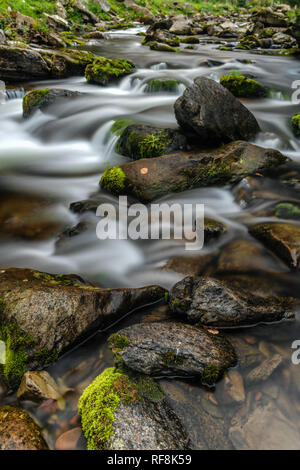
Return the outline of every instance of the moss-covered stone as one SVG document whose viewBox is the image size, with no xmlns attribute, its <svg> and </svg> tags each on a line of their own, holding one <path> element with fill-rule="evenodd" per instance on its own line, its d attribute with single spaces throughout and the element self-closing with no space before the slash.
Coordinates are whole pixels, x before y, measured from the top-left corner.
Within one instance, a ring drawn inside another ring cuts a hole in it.
<svg viewBox="0 0 300 470">
<path fill-rule="evenodd" d="M 125 181 L 126 177 L 124 172 L 123 171 L 120 167 L 114 167 L 106 170 L 103 174 L 100 181 L 101 186 L 109 192 L 113 194 L 118 195 L 122 193 L 124 191 L 125 187 Z"/>
<path fill-rule="evenodd" d="M 116 334 L 111 334 L 109 338 L 108 339 L 109 346 L 114 352 L 118 352 L 123 350 L 127 345 L 128 347 L 129 342 L 128 338 L 125 338 L 127 337 L 114 333 Z"/>
<path fill-rule="evenodd" d="M 265 91 L 263 86 L 255 80 L 246 77 L 242 75 L 231 74 L 229 75 L 222 76 L 220 80 L 220 84 L 230 91 L 234 96 L 239 97 L 260 97 L 265 95 Z"/>
<path fill-rule="evenodd" d="M 126 371 L 115 368 L 108 368 L 100 375 L 95 379 L 93 383 L 86 388 L 79 400 L 78 409 L 81 419 L 83 432 L 88 442 L 88 450 L 102 450 L 106 449 L 109 441 L 114 433 L 113 424 L 115 420 L 114 416 L 120 404 L 129 405 L 136 401 L 146 398 L 153 402 L 160 401 L 164 395 L 158 384 L 148 377 L 133 375 L 129 376 Z"/>
<path fill-rule="evenodd" d="M 111 59 L 100 57 L 86 67 L 85 75 L 88 82 L 101 85 L 106 86 L 113 81 L 124 76 L 129 74 L 133 72 L 135 66 L 132 62 L 127 60 Z"/>
<path fill-rule="evenodd" d="M 171 79 L 165 78 L 163 79 L 153 79 L 148 81 L 146 86 L 145 88 L 145 92 L 150 93 L 164 93 L 173 92 L 173 93 L 178 91 L 178 87 L 180 83 L 175 79 Z"/>
<path fill-rule="evenodd" d="M 127 157 L 137 160 L 144 158 L 153 158 L 186 148 L 187 144 L 187 139 L 181 132 L 176 129 L 166 128 L 161 128 L 138 124 L 132 124 L 124 129 L 121 133 L 116 145 L 117 152 Z"/>
<path fill-rule="evenodd" d="M 152 50 L 164 52 L 177 52 L 178 50 L 176 48 L 164 43 L 159 43 L 155 41 L 152 41 L 147 44 L 150 48 Z"/>
<path fill-rule="evenodd" d="M 281 203 L 276 205 L 275 210 L 275 217 L 285 219 L 300 220 L 300 208 L 298 205 L 290 203 Z"/>
<path fill-rule="evenodd" d="M 50 89 L 46 88 L 44 89 L 40 89 L 31 91 L 24 96 L 23 101 L 23 113 L 24 117 L 26 117 L 33 113 L 33 111 L 39 107 L 46 96 L 50 93 Z"/>
<path fill-rule="evenodd" d="M 246 50 L 253 49 L 260 47 L 260 43 L 258 38 L 254 35 L 247 35 L 241 40 L 239 45 L 235 48 Z"/>
<path fill-rule="evenodd" d="M 114 123 L 111 128 L 111 132 L 117 135 L 119 137 L 126 128 L 134 123 L 132 120 L 128 119 L 116 119 L 115 118 Z"/>
<path fill-rule="evenodd" d="M 188 37 L 181 38 L 180 41 L 181 43 L 190 44 L 199 44 L 200 42 L 200 41 L 197 37 L 193 36 L 186 36 Z"/>
<path fill-rule="evenodd" d="M 298 115 L 294 115 L 291 120 L 291 123 L 294 134 L 298 137 L 300 137 L 300 114 L 296 114 Z"/>
</svg>

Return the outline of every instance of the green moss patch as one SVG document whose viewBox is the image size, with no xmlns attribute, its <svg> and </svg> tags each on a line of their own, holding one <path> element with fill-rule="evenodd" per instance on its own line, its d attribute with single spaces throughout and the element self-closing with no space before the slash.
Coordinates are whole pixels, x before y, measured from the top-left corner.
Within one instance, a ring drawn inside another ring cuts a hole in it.
<svg viewBox="0 0 300 470">
<path fill-rule="evenodd" d="M 28 354 L 27 352 L 29 348 L 35 345 L 35 341 L 29 334 L 25 333 L 15 324 L 11 323 L 12 324 L 5 325 L 1 324 L 0 329 L 0 340 L 4 342 L 6 351 L 5 364 L 0 364 L 0 377 L 2 377 L 7 385 L 13 389 L 19 385 L 23 374 L 26 370 L 28 361 Z"/>
<path fill-rule="evenodd" d="M 184 359 L 182 356 L 178 355 L 173 351 L 169 351 L 163 355 L 163 362 L 166 366 L 177 365 L 182 365 L 184 361 Z"/>
<path fill-rule="evenodd" d="M 168 136 L 164 134 L 159 135 L 161 136 L 150 135 L 146 137 L 138 143 L 140 154 L 140 158 L 150 158 L 160 156 L 164 154 L 167 146 L 170 144 L 170 140 Z"/>
<path fill-rule="evenodd" d="M 102 187 L 113 194 L 118 195 L 122 193 L 125 188 L 125 182 L 126 176 L 122 169 L 119 167 L 114 167 L 106 170 L 102 176 L 100 183 L 101 187 Z"/>
<path fill-rule="evenodd" d="M 234 96 L 239 97 L 260 97 L 265 95 L 265 91 L 263 86 L 258 82 L 242 75 L 231 74 L 227 75 L 221 77 L 220 84 L 230 91 Z"/>
<path fill-rule="evenodd" d="M 87 81 L 90 83 L 98 84 L 103 86 L 107 86 L 111 82 L 115 80 L 131 73 L 134 69 L 134 65 L 131 61 L 125 60 L 111 59 L 100 57 L 86 67 L 85 74 Z"/>
<path fill-rule="evenodd" d="M 291 123 L 294 134 L 298 137 L 300 137 L 300 114 L 296 114 L 298 115 L 294 115 L 291 120 Z"/>
<path fill-rule="evenodd" d="M 208 365 L 203 371 L 201 379 L 202 383 L 206 384 L 210 386 L 214 385 L 216 383 L 220 376 L 220 371 L 218 367 L 216 365 L 212 364 L 213 365 Z"/>
<path fill-rule="evenodd" d="M 113 368 L 109 368 L 96 378 L 85 390 L 79 400 L 78 406 L 78 410 L 81 417 L 82 427 L 85 436 L 88 442 L 88 450 L 100 450 L 105 449 L 106 445 L 113 434 L 113 429 L 114 415 L 120 403 L 128 404 L 138 399 L 138 393 L 134 385 L 130 381 L 129 376 L 117 371 Z"/>
<path fill-rule="evenodd" d="M 300 207 L 294 204 L 290 203 L 281 203 L 276 205 L 275 210 L 275 217 L 279 218 L 286 219 L 300 220 Z"/>
</svg>

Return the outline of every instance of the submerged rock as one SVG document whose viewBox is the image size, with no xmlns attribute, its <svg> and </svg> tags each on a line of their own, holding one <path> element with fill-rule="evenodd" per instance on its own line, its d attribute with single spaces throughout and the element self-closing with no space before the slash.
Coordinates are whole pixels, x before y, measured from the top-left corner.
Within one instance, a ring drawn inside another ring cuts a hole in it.
<svg viewBox="0 0 300 470">
<path fill-rule="evenodd" d="M 221 327 L 247 325 L 251 325 L 263 322 L 272 322 L 281 320 L 285 318 L 291 318 L 293 315 L 289 309 L 291 302 L 289 298 L 272 297 L 264 298 L 249 292 L 243 288 L 230 287 L 230 283 L 216 279 L 208 278 L 187 277 L 175 284 L 169 295 L 169 304 L 173 312 L 185 318 L 192 323 L 200 322 L 200 324 Z"/>
<path fill-rule="evenodd" d="M 215 335 L 204 329 L 189 325 L 167 321 L 167 322 L 136 324 L 121 330 L 110 336 L 109 341 L 118 361 L 119 360 L 132 370 L 154 376 L 198 376 L 201 382 L 208 385 L 214 385 L 226 369 L 236 364 L 236 357 L 233 347 L 222 334 Z"/>
<path fill-rule="evenodd" d="M 23 376 L 18 390 L 17 395 L 18 400 L 29 400 L 38 403 L 48 399 L 57 400 L 61 399 L 61 394 L 56 383 L 47 371 L 27 371 Z"/>
<path fill-rule="evenodd" d="M 169 193 L 183 191 L 195 188 L 237 182 L 246 176 L 257 172 L 261 173 L 280 164 L 285 162 L 286 158 L 279 151 L 271 149 L 265 149 L 243 141 L 237 141 L 215 150 L 195 150 L 183 153 L 170 154 L 151 159 L 143 159 L 106 170 L 101 179 L 100 185 L 108 191 L 116 195 L 131 195 L 142 201 L 149 201 Z"/>
<path fill-rule="evenodd" d="M 62 220 L 54 220 L 51 207 L 52 201 L 28 194 L 8 192 L 5 192 L 0 195 L 0 238 L 6 238 L 13 237 L 22 238 L 30 240 L 41 240 L 50 238 L 56 235 L 63 226 Z"/>
<path fill-rule="evenodd" d="M 0 374 L 11 387 L 18 386 L 25 370 L 34 370 L 55 361 L 61 353 L 90 332 L 113 322 L 132 310 L 160 299 L 164 294 L 164 289 L 156 286 L 151 286 L 134 289 L 103 289 L 84 282 L 80 277 L 73 275 L 52 274 L 26 269 L 11 268 L 0 270 L 0 295 L 1 301 L 0 324 L 0 339 L 6 344 L 6 363 L 0 366 Z"/>
<path fill-rule="evenodd" d="M 264 397 L 263 402 L 258 402 L 253 399 L 248 399 L 246 404 L 234 415 L 229 432 L 229 436 L 236 450 L 299 450 L 299 443 L 300 437 L 298 429 L 293 422 L 284 415 L 274 400 Z"/>
<path fill-rule="evenodd" d="M 300 227 L 296 225 L 285 223 L 262 223 L 254 226 L 249 229 L 250 234 L 262 242 L 274 253 L 286 263 L 291 269 L 298 269 L 300 265 L 300 246 L 299 242 L 300 238 Z"/>
<path fill-rule="evenodd" d="M 272 357 L 267 359 L 262 362 L 256 367 L 249 372 L 246 378 L 247 385 L 251 385 L 253 384 L 260 383 L 267 380 L 277 368 L 283 363 L 283 358 L 280 354 L 276 354 Z"/>
<path fill-rule="evenodd" d="M 260 97 L 265 95 L 265 89 L 260 83 L 255 80 L 246 77 L 242 75 L 237 75 L 231 74 L 233 75 L 226 75 L 222 76 L 220 80 L 220 84 L 232 93 L 235 97 Z"/>
<path fill-rule="evenodd" d="M 32 115 L 35 111 L 39 110 L 43 111 L 47 111 L 48 107 L 57 102 L 63 102 L 63 100 L 77 97 L 82 96 L 82 93 L 75 91 L 60 89 L 51 89 L 45 88 L 31 91 L 24 96 L 23 101 L 23 117 L 26 118 Z"/>
<path fill-rule="evenodd" d="M 188 449 L 188 441 L 182 426 L 177 417 L 168 404 L 160 387 L 156 382 L 147 377 L 138 375 L 131 376 L 117 369 L 109 368 L 96 378 L 93 383 L 86 388 L 79 401 L 78 407 L 81 418 L 83 432 L 88 442 L 88 450 L 181 450 Z"/>
<path fill-rule="evenodd" d="M 111 59 L 106 58 L 102 57 L 98 57 L 94 62 L 87 66 L 85 72 L 85 76 L 88 82 L 91 83 L 97 84 L 102 86 L 106 86 L 113 81 L 120 78 L 133 72 L 135 66 L 132 62 L 127 60 Z"/>
<path fill-rule="evenodd" d="M 133 124 L 125 128 L 121 134 L 117 143 L 117 151 L 121 154 L 135 160 L 143 158 L 147 158 L 156 157 L 174 152 L 174 151 L 185 150 L 187 147 L 187 142 L 185 136 L 175 129 L 164 128 L 160 128 L 144 125 Z"/>
<path fill-rule="evenodd" d="M 174 108 L 177 121 L 184 131 L 196 137 L 199 144 L 208 144 L 227 143 L 238 139 L 248 140 L 259 132 L 259 126 L 255 118 L 250 111 L 235 98 L 231 93 L 218 83 L 205 77 L 199 77 L 194 80 L 194 84 L 186 88 L 183 94 L 175 103 Z"/>
<path fill-rule="evenodd" d="M 0 450 L 47 450 L 48 447 L 43 438 L 39 427 L 32 419 L 26 411 L 22 409 L 9 406 L 0 407 Z"/>
</svg>

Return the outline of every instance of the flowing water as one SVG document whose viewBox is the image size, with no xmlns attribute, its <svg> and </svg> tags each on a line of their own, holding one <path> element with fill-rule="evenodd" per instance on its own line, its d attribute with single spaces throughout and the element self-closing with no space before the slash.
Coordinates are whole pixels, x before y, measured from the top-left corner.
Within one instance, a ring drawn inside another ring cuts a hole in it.
<svg viewBox="0 0 300 470">
<path fill-rule="evenodd" d="M 155 126 L 177 127 L 172 104 L 196 76 L 204 76 L 217 80 L 223 75 L 234 70 L 254 77 L 271 90 L 266 99 L 242 100 L 256 117 L 262 130 L 253 143 L 280 150 L 297 163 L 300 158 L 300 141 L 293 136 L 287 120 L 300 109 L 291 101 L 292 83 L 300 75 L 300 62 L 292 58 L 245 53 L 219 51 L 214 44 L 196 46 L 194 50 L 171 53 L 154 52 L 141 45 L 141 37 L 136 35 L 141 29 L 111 33 L 109 40 L 92 42 L 89 47 L 94 53 L 110 57 L 131 59 L 137 66 L 135 73 L 107 88 L 88 85 L 83 77 L 18 85 L 18 91 L 8 90 L 5 102 L 0 103 L 0 185 L 2 193 L 15 193 L 22 200 L 28 196 L 47 201 L 44 218 L 63 228 L 75 226 L 81 222 L 87 223 L 88 229 L 76 236 L 58 240 L 57 234 L 37 240 L 8 238 L 2 241 L 0 247 L 1 266 L 6 267 L 29 267 L 52 273 L 75 273 L 104 287 L 131 287 L 157 283 L 169 288 L 183 276 L 160 269 L 171 256 L 185 255 L 184 243 L 177 240 L 132 241 L 128 240 L 97 240 L 95 230 L 97 219 L 94 213 L 82 211 L 83 204 L 75 204 L 70 211 L 70 204 L 93 197 L 98 204 L 109 201 L 117 205 L 117 200 L 99 189 L 99 178 L 107 167 L 128 161 L 115 152 L 116 137 L 110 130 L 116 118 L 129 119 Z M 297 315 L 295 321 L 228 332 L 232 339 L 260 356 L 260 361 L 277 352 L 284 357 L 284 365 L 265 382 L 250 388 L 246 386 L 245 415 L 258 412 L 267 422 L 265 431 L 258 426 L 259 443 L 253 437 L 251 447 L 289 446 L 300 448 L 299 432 L 300 428 L 300 366 L 291 364 L 292 342 L 300 337 L 299 321 Z M 76 418 L 76 404 L 82 390 L 105 368 L 112 365 L 112 356 L 106 344 L 107 332 L 100 332 L 62 358 L 49 369 L 65 392 L 63 402 L 58 405 L 47 403 L 41 407 L 25 404 L 43 425 L 51 447 L 61 433 L 78 425 Z M 298 200 L 296 190 L 286 189 L 278 183 L 279 174 L 264 180 L 263 195 L 249 205 L 239 203 L 234 187 L 197 189 L 163 198 L 164 202 L 205 203 L 205 214 L 224 222 L 229 230 L 219 240 L 206 245 L 201 254 L 212 259 L 226 250 L 226 246 L 235 239 L 250 240 L 246 226 L 258 220 L 265 220 L 268 208 L 275 201 Z M 235 403 L 225 404 L 223 398 L 224 383 L 219 383 L 214 391 L 201 388 L 194 382 L 162 379 L 162 385 L 189 433 L 193 447 L 199 449 L 240 447 L 228 434 L 231 419 L 240 406 Z M 300 277 L 262 247 L 261 259 L 254 259 L 245 251 L 240 261 L 245 271 L 251 271 L 253 278 L 269 281 L 270 285 L 279 285 L 282 292 L 299 297 Z M 51 87 L 82 91 L 85 95 L 79 99 L 52 107 L 49 114 L 37 113 L 27 121 L 22 119 L 22 86 L 26 89 Z M 176 92 L 167 94 L 146 94 L 146 83 L 150 78 L 176 78 L 180 83 Z M 135 322 L 169 317 L 163 304 L 137 312 L 123 320 L 122 326 Z M 14 404 L 16 395 L 9 395 L 1 401 Z M 247 365 L 239 364 L 237 370 L 245 377 Z M 265 408 L 272 405 L 272 413 L 265 418 Z M 77 447 L 86 448 L 83 437 Z"/>
</svg>

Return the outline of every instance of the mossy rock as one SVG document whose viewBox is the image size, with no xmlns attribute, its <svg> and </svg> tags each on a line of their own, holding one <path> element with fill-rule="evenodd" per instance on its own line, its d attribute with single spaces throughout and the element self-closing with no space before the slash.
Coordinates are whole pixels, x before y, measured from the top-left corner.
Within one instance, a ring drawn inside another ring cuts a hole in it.
<svg viewBox="0 0 300 470">
<path fill-rule="evenodd" d="M 200 42 L 200 41 L 197 37 L 191 36 L 186 36 L 188 37 L 181 38 L 180 41 L 181 43 L 190 44 L 199 44 Z"/>
<path fill-rule="evenodd" d="M 155 377 L 167 376 L 188 377 L 197 377 L 201 383 L 213 385 L 228 367 L 233 367 L 236 363 L 235 351 L 230 344 L 222 334 L 214 335 L 200 327 L 167 320 L 169 321 L 164 321 L 136 324 L 121 330 L 109 340 L 118 363 L 133 371 Z M 175 304 L 175 299 L 174 305 L 170 305 L 172 311 L 185 310 L 185 300 Z"/>
<path fill-rule="evenodd" d="M 93 63 L 88 65 L 85 71 L 85 76 L 88 82 L 104 86 L 106 86 L 113 81 L 114 81 L 133 72 L 135 67 L 133 63 L 127 60 L 111 59 L 99 57 Z"/>
<path fill-rule="evenodd" d="M 186 138 L 180 132 L 175 129 L 163 128 L 158 128 L 150 126 L 137 124 L 132 124 L 124 129 L 121 133 L 118 141 L 116 147 L 117 152 L 135 160 L 143 158 L 149 158 L 158 157 L 187 147 Z"/>
<path fill-rule="evenodd" d="M 178 51 L 176 48 L 164 43 L 159 43 L 155 41 L 151 42 L 150 42 L 147 44 L 150 48 L 152 50 L 164 52 L 176 52 Z"/>
<path fill-rule="evenodd" d="M 44 88 L 46 89 L 33 90 L 26 94 L 23 99 L 23 117 L 27 117 L 40 107 L 41 103 L 43 102 L 45 97 L 50 93 L 50 89 Z"/>
<path fill-rule="evenodd" d="M 265 96 L 266 92 L 263 86 L 258 82 L 254 80 L 241 75 L 229 74 L 231 75 L 226 75 L 222 76 L 220 80 L 220 84 L 230 91 L 234 96 L 239 97 L 260 97 Z"/>
<path fill-rule="evenodd" d="M 248 50 L 251 49 L 255 49 L 260 47 L 260 42 L 258 38 L 254 35 L 247 35 L 241 40 L 239 46 L 238 44 L 237 48 L 242 49 Z"/>
<path fill-rule="evenodd" d="M 298 115 L 294 115 L 291 119 L 291 124 L 293 132 L 296 135 L 294 136 L 300 137 L 300 114 L 296 114 Z"/>
<path fill-rule="evenodd" d="M 178 80 L 174 79 L 162 78 L 164 79 L 153 79 L 148 81 L 145 88 L 145 92 L 148 93 L 177 93 L 180 83 Z"/>
<path fill-rule="evenodd" d="M 125 181 L 126 177 L 125 174 L 120 167 L 115 167 L 111 168 L 108 168 L 103 174 L 101 178 L 101 186 L 109 192 L 116 195 L 122 194 L 122 193 L 125 189 Z"/>
<path fill-rule="evenodd" d="M 157 382 L 147 376 L 135 374 L 120 368 L 108 368 L 91 383 L 84 391 L 79 400 L 78 409 L 81 419 L 83 432 L 87 440 L 89 450 L 119 450 L 131 448 L 133 450 L 143 450 L 152 448 L 159 449 L 188 449 L 188 442 L 180 422 L 165 400 L 163 392 Z"/>
<path fill-rule="evenodd" d="M 75 97 L 82 96 L 81 92 L 62 89 L 40 89 L 31 91 L 24 96 L 23 101 L 23 117 L 27 118 L 34 114 L 38 109 L 42 111 L 47 109 L 50 106 L 56 102 L 61 101 L 65 99 L 70 99 Z"/>
<path fill-rule="evenodd" d="M 299 220 L 300 220 L 300 209 L 299 205 L 294 204 L 290 203 L 280 203 L 276 205 L 275 210 L 275 217 L 284 219 Z"/>
</svg>

